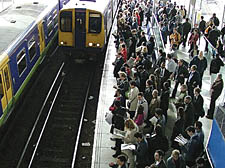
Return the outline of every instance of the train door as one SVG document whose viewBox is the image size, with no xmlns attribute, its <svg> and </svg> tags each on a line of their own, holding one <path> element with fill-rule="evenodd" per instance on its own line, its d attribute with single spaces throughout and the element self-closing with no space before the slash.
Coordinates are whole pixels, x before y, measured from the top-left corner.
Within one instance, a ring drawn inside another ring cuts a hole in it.
<svg viewBox="0 0 225 168">
<path fill-rule="evenodd" d="M 76 9 L 75 12 L 75 48 L 80 49 L 84 48 L 86 43 L 86 10 L 84 9 Z"/>
<path fill-rule="evenodd" d="M 2 107 L 3 111 L 7 106 L 12 98 L 12 86 L 9 75 L 9 69 L 8 64 L 4 66 L 0 71 L 0 94 Z"/>
<path fill-rule="evenodd" d="M 42 20 L 38 25 L 39 34 L 40 46 L 40 54 L 44 51 L 45 47 L 45 37 L 43 25 L 43 24 Z"/>
</svg>

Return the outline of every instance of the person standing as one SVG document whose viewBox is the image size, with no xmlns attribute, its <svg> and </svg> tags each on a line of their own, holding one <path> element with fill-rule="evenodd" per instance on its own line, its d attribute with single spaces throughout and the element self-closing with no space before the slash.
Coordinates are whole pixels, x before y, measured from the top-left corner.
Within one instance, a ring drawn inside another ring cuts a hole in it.
<svg viewBox="0 0 225 168">
<path fill-rule="evenodd" d="M 211 90 L 211 97 L 210 106 L 208 112 L 209 113 L 205 116 L 209 119 L 213 119 L 215 107 L 216 101 L 221 94 L 221 93 L 223 89 L 223 83 L 222 74 L 218 74 L 217 78 L 216 79 L 212 85 Z"/>
<path fill-rule="evenodd" d="M 187 82 L 188 89 L 188 93 L 193 99 L 194 95 L 194 88 L 198 86 L 200 82 L 200 76 L 198 72 L 196 71 L 197 67 L 196 65 L 192 65 L 191 68 L 191 72 L 190 70 L 189 76 Z"/>
<path fill-rule="evenodd" d="M 178 64 L 176 68 L 174 73 L 172 75 L 173 79 L 174 77 L 175 82 L 175 86 L 172 93 L 172 98 L 175 98 L 178 86 L 179 86 L 180 83 L 181 85 L 184 84 L 185 76 L 187 76 L 188 72 L 187 68 L 183 65 L 183 61 L 182 59 L 178 61 Z"/>
<path fill-rule="evenodd" d="M 183 155 L 181 155 L 179 150 L 175 149 L 176 150 L 173 150 L 171 155 L 167 160 L 167 168 L 186 168 L 186 165 L 184 160 L 182 156 Z"/>
<path fill-rule="evenodd" d="M 132 119 L 134 117 L 136 109 L 137 109 L 137 104 L 138 100 L 137 95 L 138 97 L 139 90 L 136 86 L 136 82 L 135 81 L 131 81 L 130 84 L 130 90 L 128 96 L 128 105 L 130 117 Z"/>
<path fill-rule="evenodd" d="M 204 34 L 206 27 L 206 21 L 204 20 L 204 16 L 201 16 L 201 20 L 199 24 L 199 29 L 202 34 Z"/>
<path fill-rule="evenodd" d="M 211 85 L 212 85 L 215 79 L 217 74 L 219 73 L 221 66 L 224 66 L 224 64 L 222 60 L 220 58 L 219 54 L 216 54 L 216 58 L 212 59 L 212 60 L 210 64 L 210 71 L 211 81 Z"/>
<path fill-rule="evenodd" d="M 202 118 L 205 114 L 203 106 L 204 102 L 204 100 L 201 94 L 200 95 L 201 89 L 197 87 L 197 88 L 194 89 L 194 93 L 193 104 L 195 110 L 194 119 L 195 121 L 199 121 L 198 120 L 201 115 Z"/>
<path fill-rule="evenodd" d="M 183 31 L 182 29 L 183 33 L 183 46 L 185 47 L 186 46 L 186 42 L 188 37 L 188 35 L 191 30 L 191 25 L 188 18 L 186 18 L 186 20 L 183 24 Z"/>
<path fill-rule="evenodd" d="M 202 85 L 202 80 L 205 69 L 206 71 L 207 65 L 207 60 L 203 55 L 203 51 L 200 51 L 198 56 L 193 57 L 193 58 L 190 63 L 189 66 L 190 68 L 192 65 L 196 65 L 197 67 L 197 72 L 198 70 L 200 77 L 200 81 L 199 86 L 201 89 Z"/>
</svg>

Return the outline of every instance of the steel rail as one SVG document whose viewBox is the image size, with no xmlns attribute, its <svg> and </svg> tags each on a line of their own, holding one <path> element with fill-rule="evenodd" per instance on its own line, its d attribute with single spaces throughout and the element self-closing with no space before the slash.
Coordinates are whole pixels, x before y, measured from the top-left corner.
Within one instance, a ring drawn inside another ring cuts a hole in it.
<svg viewBox="0 0 225 168">
<path fill-rule="evenodd" d="M 30 160 L 28 168 L 31 168 L 33 161 L 37 151 L 39 145 L 41 140 L 47 124 L 49 120 L 49 118 L 51 114 L 53 107 L 58 96 L 58 94 L 60 90 L 64 80 L 65 77 L 65 75 L 61 81 L 56 93 L 52 103 L 48 112 L 48 114 L 46 118 L 40 134 L 37 142 L 35 146 L 35 148 L 33 152 L 32 156 Z"/>
<path fill-rule="evenodd" d="M 92 74 L 90 76 L 89 82 L 86 94 L 85 99 L 83 106 L 82 114 L 81 117 L 78 131 L 76 141 L 76 145 L 75 143 L 73 158 L 71 168 L 74 168 L 75 166 L 75 162 L 77 154 L 78 148 L 80 137 L 82 127 L 83 123 L 84 117 L 85 112 L 88 98 L 89 92 L 93 78 L 95 73 L 93 71 Z"/>
<path fill-rule="evenodd" d="M 30 142 L 34 132 L 36 128 L 38 122 L 45 106 L 52 91 L 54 87 L 59 76 L 60 75 L 63 68 L 65 64 L 64 62 L 63 62 L 58 72 L 52 85 L 49 91 L 43 104 L 39 113 L 32 129 L 27 141 L 22 153 L 22 154 L 20 158 L 16 167 L 17 168 L 19 168 L 21 164 L 24 157 L 26 151 Z"/>
</svg>

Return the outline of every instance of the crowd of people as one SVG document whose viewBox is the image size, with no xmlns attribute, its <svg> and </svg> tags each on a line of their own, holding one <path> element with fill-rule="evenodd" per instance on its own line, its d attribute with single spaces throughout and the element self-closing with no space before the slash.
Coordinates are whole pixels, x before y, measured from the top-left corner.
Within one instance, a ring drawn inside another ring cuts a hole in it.
<svg viewBox="0 0 225 168">
<path fill-rule="evenodd" d="M 211 90 L 210 89 L 211 99 L 210 106 L 206 117 L 213 120 L 216 100 L 221 94 L 223 87 L 223 83 L 222 74 L 219 73 L 220 69 L 224 64 L 221 58 L 224 52 L 222 39 L 225 33 L 225 27 L 220 31 L 217 29 L 219 20 L 214 13 L 208 24 L 202 15 L 201 22 L 192 28 L 184 6 L 179 6 L 166 0 L 162 0 L 157 3 L 155 14 L 160 24 L 163 41 L 166 45 L 168 42 L 172 50 L 178 50 L 181 44 L 185 47 L 190 44 L 190 63 L 188 64 L 182 59 L 177 58 L 175 55 L 167 53 L 162 49 L 156 49 L 155 41 L 153 36 L 146 38 L 144 27 L 150 23 L 153 12 L 153 2 L 150 0 L 146 1 L 142 0 L 123 0 L 119 8 L 117 19 L 117 31 L 113 34 L 115 38 L 115 44 L 117 51 L 116 58 L 113 63 L 114 67 L 113 73 L 118 83 L 113 87 L 116 89 L 113 102 L 109 109 L 112 114 L 112 124 L 110 132 L 115 135 L 115 130 L 120 131 L 125 134 L 121 137 L 115 136 L 110 139 L 115 141 L 115 146 L 110 148 L 115 151 L 113 157 L 117 158 L 117 163 L 110 163 L 109 167 L 132 168 L 185 168 L 186 166 L 199 168 L 206 167 L 206 163 L 202 155 L 204 152 L 204 133 L 202 130 L 202 122 L 198 119 L 205 116 L 204 106 L 204 100 L 201 94 L 202 80 L 208 63 L 204 55 L 204 51 L 198 51 L 198 41 L 201 36 L 206 36 L 206 45 L 212 44 L 215 49 L 212 56 L 213 58 L 210 64 L 210 73 L 212 77 Z M 168 136 L 166 130 L 170 102 L 175 105 L 177 119 L 174 124 L 172 134 Z M 136 145 L 135 149 L 121 149 L 122 144 Z M 168 159 L 164 160 L 165 153 L 170 152 L 172 147 L 171 155 Z M 172 80 L 176 81 L 174 87 L 172 85 Z M 177 140 L 179 138 L 183 138 L 184 142 Z M 177 92 L 179 86 L 179 92 Z"/>
</svg>

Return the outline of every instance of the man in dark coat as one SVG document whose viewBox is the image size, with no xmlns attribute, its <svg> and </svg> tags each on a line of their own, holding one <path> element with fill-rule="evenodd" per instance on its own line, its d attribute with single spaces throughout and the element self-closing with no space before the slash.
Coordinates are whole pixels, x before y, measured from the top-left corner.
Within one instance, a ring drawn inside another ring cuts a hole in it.
<svg viewBox="0 0 225 168">
<path fill-rule="evenodd" d="M 221 67 L 225 65 L 224 64 L 222 60 L 220 58 L 219 54 L 216 54 L 216 58 L 212 59 L 211 63 L 210 64 L 210 69 L 211 81 L 211 85 L 212 85 L 216 77 L 216 74 L 219 73 Z"/>
<path fill-rule="evenodd" d="M 199 29 L 202 34 L 204 34 L 204 32 L 206 28 L 206 21 L 204 20 L 204 16 L 201 16 L 201 20 L 199 24 Z"/>
<path fill-rule="evenodd" d="M 172 75 L 174 78 L 175 82 L 175 86 L 173 90 L 172 97 L 173 98 L 175 98 L 178 86 L 179 86 L 180 83 L 181 85 L 184 84 L 184 80 L 188 73 L 188 72 L 187 68 L 183 65 L 183 61 L 182 59 L 178 61 L 178 65 L 175 70 L 175 71 Z"/>
<path fill-rule="evenodd" d="M 117 157 L 117 161 L 118 162 L 114 163 L 113 162 L 109 164 L 110 167 L 115 168 L 128 168 L 126 165 L 126 160 L 127 160 L 125 156 L 121 155 Z"/>
<path fill-rule="evenodd" d="M 149 164 L 149 159 L 148 148 L 148 144 L 146 140 L 141 133 L 138 132 L 134 134 L 134 136 L 137 140 L 138 144 L 136 150 L 133 151 L 136 156 L 136 160 L 137 164 L 136 167 L 139 168 L 143 168 Z"/>
<path fill-rule="evenodd" d="M 218 75 L 211 88 L 211 100 L 210 105 L 207 116 L 206 117 L 210 119 L 213 119 L 215 107 L 216 101 L 221 94 L 221 93 L 223 89 L 223 83 L 222 74 L 218 74 Z"/>
<path fill-rule="evenodd" d="M 196 71 L 197 67 L 196 65 L 192 65 L 191 68 L 191 72 L 190 70 L 189 76 L 187 82 L 188 89 L 188 93 L 193 99 L 194 95 L 194 88 L 198 86 L 199 86 L 200 80 L 200 76 L 198 72 Z"/>
<path fill-rule="evenodd" d="M 215 26 L 219 26 L 220 23 L 218 18 L 216 17 L 216 13 L 213 13 L 213 16 L 209 19 L 212 20 Z"/>
<path fill-rule="evenodd" d="M 200 154 L 199 145 L 199 139 L 197 134 L 195 134 L 195 128 L 193 126 L 189 126 L 186 130 L 187 134 L 191 137 L 190 138 L 185 145 L 181 145 L 181 150 L 183 151 L 185 160 L 187 166 L 191 167 L 194 166 L 195 162 L 195 161 L 199 155 Z"/>
<path fill-rule="evenodd" d="M 191 25 L 188 18 L 186 18 L 186 22 L 184 22 L 182 28 L 183 28 L 182 32 L 183 30 L 183 46 L 185 47 L 186 46 L 186 42 L 188 37 L 188 35 L 191 30 Z"/>
<path fill-rule="evenodd" d="M 221 34 L 221 32 L 215 27 L 217 26 L 213 26 L 211 31 L 209 33 L 208 39 L 209 41 L 213 46 L 214 47 L 216 48 L 217 41 Z"/>
<path fill-rule="evenodd" d="M 140 90 L 139 88 L 140 92 L 144 92 L 145 91 L 146 83 L 147 78 L 148 80 L 149 75 L 148 74 L 142 65 L 140 65 L 139 67 L 138 65 L 138 69 L 137 67 L 140 79 Z"/>
<path fill-rule="evenodd" d="M 199 85 L 200 89 L 202 85 L 202 80 L 205 69 L 206 71 L 207 65 L 207 60 L 203 55 L 203 51 L 200 51 L 199 55 L 194 57 L 193 58 L 190 63 L 189 66 L 190 68 L 192 65 L 196 65 L 197 67 L 197 72 L 198 70 L 200 77 L 200 81 Z"/>
<path fill-rule="evenodd" d="M 114 70 L 113 71 L 114 77 L 119 78 L 119 76 L 118 72 L 119 72 L 121 68 L 124 63 L 124 59 L 122 57 L 121 53 L 118 53 L 116 56 L 116 60 L 112 63 L 114 66 Z"/>
<path fill-rule="evenodd" d="M 195 114 L 194 110 L 194 106 L 193 105 L 191 96 L 186 96 L 184 100 L 185 105 L 184 112 L 184 123 L 185 121 L 184 127 L 187 128 L 189 126 L 194 124 L 194 112 Z"/>
<path fill-rule="evenodd" d="M 200 95 L 201 89 L 197 87 L 197 88 L 194 89 L 194 93 L 193 104 L 195 111 L 194 117 L 194 121 L 198 121 L 198 120 L 201 115 L 202 118 L 205 114 L 203 106 L 204 102 L 204 100 L 201 94 Z"/>
<path fill-rule="evenodd" d="M 165 64 L 165 62 L 162 62 L 160 66 L 161 67 L 157 69 L 159 69 L 159 76 L 161 80 L 160 79 L 161 83 L 161 88 L 163 88 L 163 86 L 164 82 L 165 82 L 169 79 L 170 75 L 170 72 L 166 69 Z"/>
</svg>

